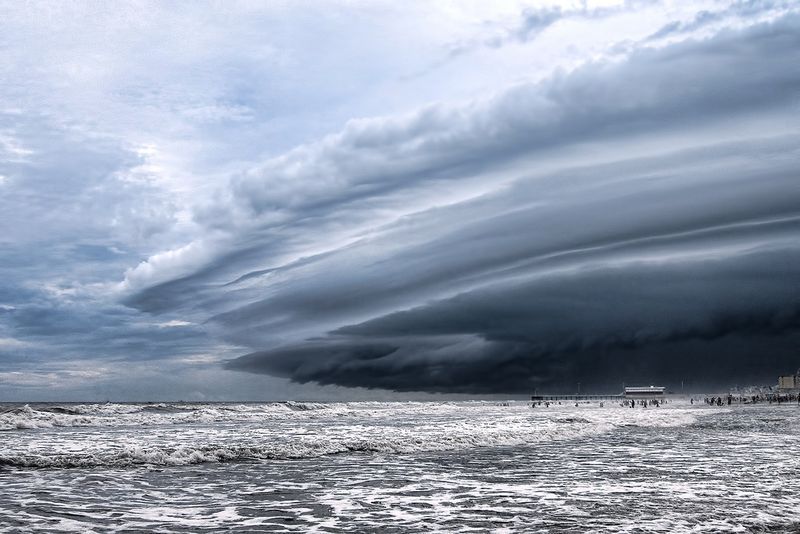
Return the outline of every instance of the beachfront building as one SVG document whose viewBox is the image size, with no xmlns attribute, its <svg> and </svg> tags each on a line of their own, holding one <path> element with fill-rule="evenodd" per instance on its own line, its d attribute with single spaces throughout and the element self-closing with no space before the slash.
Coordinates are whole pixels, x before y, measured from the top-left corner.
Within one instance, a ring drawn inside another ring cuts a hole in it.
<svg viewBox="0 0 800 534">
<path fill-rule="evenodd" d="M 800 369 L 793 375 L 780 376 L 778 379 L 778 390 L 795 390 L 800 389 Z"/>
<path fill-rule="evenodd" d="M 625 387 L 624 392 L 624 397 L 628 399 L 664 399 L 666 387 L 656 386 L 634 386 L 632 387 Z"/>
</svg>

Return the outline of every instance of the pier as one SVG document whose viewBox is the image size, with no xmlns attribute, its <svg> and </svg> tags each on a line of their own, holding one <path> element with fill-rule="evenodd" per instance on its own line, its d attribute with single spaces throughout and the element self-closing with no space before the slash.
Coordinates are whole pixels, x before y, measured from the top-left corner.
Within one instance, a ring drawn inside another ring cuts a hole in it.
<svg viewBox="0 0 800 534">
<path fill-rule="evenodd" d="M 545 402 L 566 400 L 576 402 L 585 401 L 624 400 L 633 399 L 637 400 L 648 399 L 663 399 L 666 392 L 666 388 L 662 386 L 633 386 L 631 387 L 624 387 L 624 392 L 620 394 L 602 395 L 571 394 L 553 395 L 541 395 L 535 394 L 531 396 L 531 401 L 536 402 L 545 401 Z"/>
<path fill-rule="evenodd" d="M 564 394 L 560 395 L 532 395 L 530 400 L 535 402 L 544 401 L 559 401 L 563 400 L 570 401 L 590 401 L 613 400 L 621 400 L 625 399 L 625 396 L 620 394 L 612 395 L 595 395 L 573 394 Z"/>
</svg>

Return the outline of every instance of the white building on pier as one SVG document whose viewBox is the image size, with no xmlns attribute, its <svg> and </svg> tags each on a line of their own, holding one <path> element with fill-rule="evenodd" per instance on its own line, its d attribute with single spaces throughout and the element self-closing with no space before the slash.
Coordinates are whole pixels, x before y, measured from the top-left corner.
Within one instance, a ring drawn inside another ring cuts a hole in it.
<svg viewBox="0 0 800 534">
<path fill-rule="evenodd" d="M 661 386 L 650 386 L 641 386 L 625 387 L 624 394 L 625 398 L 630 399 L 664 399 L 666 388 Z"/>
</svg>

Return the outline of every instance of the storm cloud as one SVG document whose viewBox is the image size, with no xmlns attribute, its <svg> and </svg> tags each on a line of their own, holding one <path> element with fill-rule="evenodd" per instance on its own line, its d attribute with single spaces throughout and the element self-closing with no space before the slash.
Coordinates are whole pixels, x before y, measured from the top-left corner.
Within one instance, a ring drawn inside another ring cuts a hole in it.
<svg viewBox="0 0 800 534">
<path fill-rule="evenodd" d="M 766 377 L 795 365 L 800 282 L 800 194 L 796 128 L 780 119 L 781 109 L 796 117 L 800 72 L 792 66 L 798 60 L 798 18 L 790 17 L 741 32 L 728 31 L 713 38 L 634 54 L 623 63 L 591 65 L 540 84 L 518 88 L 451 121 L 415 118 L 402 129 L 387 127 L 379 145 L 365 176 L 333 170 L 365 186 L 345 181 L 340 194 L 324 187 L 325 204 L 278 204 L 319 218 L 364 208 L 365 199 L 428 180 L 436 182 L 488 175 L 495 166 L 508 166 L 511 179 L 474 198 L 408 215 L 340 249 L 241 276 L 213 294 L 225 303 L 247 301 L 210 317 L 215 330 L 225 338 L 251 346 L 278 344 L 276 348 L 254 352 L 228 363 L 229 368 L 285 376 L 298 381 L 409 390 L 488 392 L 573 387 L 575 380 L 599 387 L 617 387 L 621 380 L 692 380 L 719 385 L 738 376 Z M 557 152 L 590 141 L 606 147 L 612 161 L 595 161 L 597 154 L 561 155 Z M 291 168 L 319 168 L 322 155 L 336 162 L 352 162 L 350 157 L 323 151 Z M 352 140 L 353 131 L 335 139 L 352 151 L 373 149 Z M 238 190 L 254 207 L 265 200 L 257 190 Z M 547 170 L 537 170 L 539 153 L 555 158 Z M 307 341 L 285 344 L 286 337 L 316 334 Z M 765 130 L 753 116 L 772 122 Z M 415 151 L 390 154 L 411 144 Z M 726 131 L 732 120 L 740 136 Z M 313 198 L 313 194 L 300 194 L 301 203 Z M 283 195 L 264 185 L 267 195 Z M 409 170 L 406 159 L 421 165 Z M 146 306 L 148 293 L 137 296 Z"/>
<path fill-rule="evenodd" d="M 64 49 L 40 43 L 41 26 L 23 13 L 9 18 L 7 35 L 32 42 L 1 75 L 25 80 L 24 100 L 17 85 L 5 81 L 0 90 L 22 110 L 0 110 L 0 200 L 4 237 L 0 237 L 0 374 L 84 371 L 136 367 L 154 391 L 236 397 L 238 382 L 250 391 L 308 392 L 344 397 L 340 387 L 396 391 L 481 394 L 590 389 L 615 392 L 623 382 L 726 386 L 767 382 L 800 366 L 800 14 L 791 2 L 707 2 L 684 6 L 624 1 L 613 6 L 527 5 L 449 11 L 426 5 L 362 7 L 339 3 L 316 19 L 293 9 L 234 7 L 223 17 L 211 7 L 186 19 L 164 6 L 149 16 L 130 13 L 124 26 L 113 13 L 94 13 L 103 23 L 78 40 L 71 28 L 84 14 L 68 12 L 52 39 Z M 95 62 L 80 63 L 85 51 L 106 40 L 112 44 Z M 134 61 L 152 40 L 170 52 Z M 27 80 L 30 56 L 53 68 Z M 66 76 L 66 91 L 44 90 Z M 127 41 L 113 39 L 108 28 L 131 35 Z M 230 392 L 209 386 L 216 375 Z"/>
</svg>

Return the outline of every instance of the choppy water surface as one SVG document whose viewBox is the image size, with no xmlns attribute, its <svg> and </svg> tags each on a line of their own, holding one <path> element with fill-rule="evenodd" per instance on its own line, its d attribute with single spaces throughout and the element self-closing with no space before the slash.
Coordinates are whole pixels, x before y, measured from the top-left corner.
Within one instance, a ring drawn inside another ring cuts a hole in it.
<svg viewBox="0 0 800 534">
<path fill-rule="evenodd" d="M 527 403 L 343 403 L 201 404 L 3 405 L 0 411 L 0 532 L 201 532 L 205 531 L 282 532 L 465 532 L 800 532 L 800 408 L 796 405 L 713 407 L 693 406 L 678 400 L 661 408 L 575 405 L 530 409 Z"/>
</svg>

